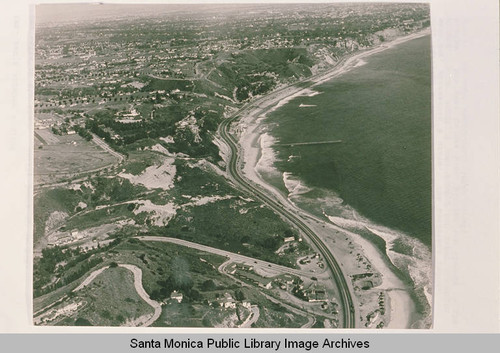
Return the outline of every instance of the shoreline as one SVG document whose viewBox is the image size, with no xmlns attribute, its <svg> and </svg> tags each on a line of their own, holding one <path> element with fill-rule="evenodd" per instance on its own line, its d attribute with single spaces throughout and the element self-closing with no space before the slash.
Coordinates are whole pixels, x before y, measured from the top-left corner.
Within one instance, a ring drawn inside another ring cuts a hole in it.
<svg viewBox="0 0 500 353">
<path fill-rule="evenodd" d="M 419 314 L 416 310 L 416 304 L 412 295 L 414 291 L 396 275 L 386 261 L 393 262 L 388 254 L 382 254 L 376 245 L 359 235 L 332 222 L 327 222 L 299 207 L 277 187 L 270 184 L 265 180 L 262 174 L 270 174 L 265 177 L 279 178 L 280 174 L 276 169 L 263 167 L 260 163 L 263 157 L 273 159 L 275 152 L 271 148 L 264 145 L 262 138 L 267 133 L 267 127 L 262 123 L 267 114 L 286 104 L 293 99 L 300 96 L 307 96 L 319 94 L 310 89 L 331 80 L 363 64 L 366 57 L 379 53 L 402 43 L 425 36 L 430 34 L 430 28 L 422 31 L 384 43 L 374 48 L 341 59 L 337 66 L 326 72 L 304 81 L 311 81 L 310 85 L 304 88 L 293 85 L 281 89 L 259 99 L 251 108 L 249 112 L 242 116 L 238 123 L 239 141 L 242 152 L 242 171 L 246 178 L 269 192 L 282 203 L 286 204 L 306 218 L 343 234 L 352 240 L 368 260 L 381 275 L 383 279 L 382 284 L 373 288 L 386 292 L 388 300 L 389 323 L 386 328 L 410 328 L 415 322 Z M 339 246 L 332 246 L 325 241 L 336 258 L 348 269 L 355 261 L 354 256 Z M 328 236 L 325 231 L 316 226 L 315 228 L 323 240 L 327 240 Z M 343 274 L 350 283 L 350 269 Z M 353 291 L 356 301 L 360 301 L 360 293 Z"/>
</svg>

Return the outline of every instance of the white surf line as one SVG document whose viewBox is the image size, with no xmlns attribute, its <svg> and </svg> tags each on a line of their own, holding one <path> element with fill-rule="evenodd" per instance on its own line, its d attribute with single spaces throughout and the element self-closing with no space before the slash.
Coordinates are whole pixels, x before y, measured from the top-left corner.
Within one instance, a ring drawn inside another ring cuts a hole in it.
<svg viewBox="0 0 500 353">
<path fill-rule="evenodd" d="M 407 288 L 399 281 L 395 279 L 396 285 L 392 287 L 387 285 L 389 276 L 392 279 L 397 278 L 393 271 L 384 262 L 383 256 L 379 255 L 374 245 L 360 236 L 341 227 L 330 221 L 330 226 L 339 231 L 349 235 L 354 238 L 356 243 L 362 246 L 365 251 L 365 255 L 374 266 L 383 274 L 384 282 L 380 288 L 386 290 L 395 307 L 400 308 L 398 318 L 395 320 L 396 312 L 391 315 L 389 328 L 398 328 L 409 327 L 411 322 L 410 318 L 414 308 L 415 304 L 410 295 L 411 288 Z M 408 41 L 423 37 L 430 34 L 430 30 L 428 29 L 406 36 L 398 38 L 390 42 L 385 43 L 379 46 L 349 57 L 337 67 L 323 74 L 319 74 L 311 80 L 314 82 L 310 87 L 305 88 L 291 89 L 291 93 L 286 96 L 282 96 L 278 95 L 273 97 L 271 92 L 268 102 L 263 106 L 258 106 L 239 121 L 244 121 L 245 117 L 251 119 L 245 124 L 257 123 L 251 132 L 246 131 L 242 134 L 252 134 L 260 125 L 256 118 L 269 109 L 273 110 L 280 101 L 299 95 L 303 91 L 319 85 L 334 78 L 342 75 L 352 69 L 357 62 L 362 59 L 381 52 Z M 275 188 L 264 180 L 259 173 L 253 170 L 249 173 L 244 167 L 242 170 L 246 178 L 261 186 L 265 190 L 270 191 L 274 198 L 282 201 L 291 206 L 296 212 L 319 222 L 326 222 L 300 208 L 288 199 L 284 198 L 280 191 Z M 243 150 L 250 148 L 240 143 L 240 148 Z M 252 160 L 250 164 L 256 165 L 258 160 L 254 161 Z M 398 289 L 398 292 L 393 292 L 389 289 Z M 247 159 L 244 164 L 248 164 Z"/>
<path fill-rule="evenodd" d="M 162 311 L 160 303 L 151 299 L 145 290 L 142 284 L 142 270 L 138 267 L 133 265 L 125 264 L 118 264 L 119 267 L 125 268 L 130 271 L 131 271 L 134 276 L 134 286 L 139 296 L 149 305 L 154 308 L 154 312 L 151 318 L 142 325 L 146 327 L 149 326 L 157 320 L 161 314 Z M 88 285 L 99 275 L 111 266 L 106 266 L 94 271 L 77 287 L 71 292 L 79 291 Z"/>
<path fill-rule="evenodd" d="M 319 223 L 328 224 L 331 228 L 348 235 L 352 238 L 354 242 L 361 246 L 366 257 L 378 271 L 382 274 L 383 282 L 378 288 L 385 291 L 390 298 L 394 307 L 399 309 L 397 312 L 393 312 L 389 322 L 388 328 L 408 328 L 411 323 L 411 316 L 414 311 L 415 304 L 411 297 L 410 293 L 411 289 L 406 287 L 389 266 L 385 262 L 384 255 L 379 252 L 374 244 L 355 233 L 343 228 L 332 222 L 328 222 L 300 208 L 288 199 L 278 190 L 271 185 L 266 183 L 257 173 L 257 179 L 250 179 L 267 190 L 279 201 L 283 204 L 289 206 L 294 212 Z M 390 290 L 398 288 L 398 292 Z M 328 246 L 333 253 L 332 248 Z M 388 261 L 392 263 L 388 257 Z"/>
<path fill-rule="evenodd" d="M 430 34 L 430 29 L 424 29 L 424 30 L 405 36 L 399 37 L 389 42 L 385 42 L 375 47 L 347 57 L 341 66 L 330 71 L 328 71 L 323 74 L 318 74 L 313 80 L 314 84 L 309 87 L 315 87 L 324 83 L 349 71 L 357 66 L 362 59 L 394 47 L 398 45 Z"/>
</svg>

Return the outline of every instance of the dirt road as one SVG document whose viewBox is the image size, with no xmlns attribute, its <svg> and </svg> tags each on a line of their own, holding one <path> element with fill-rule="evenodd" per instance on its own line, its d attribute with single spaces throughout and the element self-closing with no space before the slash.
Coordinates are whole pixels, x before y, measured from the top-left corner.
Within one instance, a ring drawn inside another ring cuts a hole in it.
<svg viewBox="0 0 500 353">
<path fill-rule="evenodd" d="M 162 311 L 160 303 L 157 302 L 151 299 L 145 290 L 142 284 L 142 270 L 138 267 L 133 265 L 125 264 L 119 264 L 118 266 L 126 269 L 132 272 L 134 276 L 134 286 L 139 296 L 149 305 L 154 308 L 154 314 L 146 321 L 141 325 L 145 327 L 149 326 L 155 322 L 160 316 Z M 72 292 L 76 292 L 82 289 L 86 286 L 90 284 L 97 276 L 110 267 L 107 266 L 94 271 L 77 287 Z"/>
</svg>

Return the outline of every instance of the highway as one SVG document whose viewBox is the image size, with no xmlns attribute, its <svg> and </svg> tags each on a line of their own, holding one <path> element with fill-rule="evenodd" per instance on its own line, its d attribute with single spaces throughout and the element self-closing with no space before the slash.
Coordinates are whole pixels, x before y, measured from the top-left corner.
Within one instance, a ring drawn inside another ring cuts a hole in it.
<svg viewBox="0 0 500 353">
<path fill-rule="evenodd" d="M 250 257 L 200 244 L 176 238 L 155 236 L 138 236 L 134 238 L 144 241 L 162 242 L 171 243 L 215 254 L 226 257 L 233 262 L 243 263 L 267 269 L 283 273 L 289 273 L 298 276 L 303 276 L 308 277 L 315 276 L 317 277 L 322 275 L 322 273 L 312 273 L 308 271 L 300 270 L 276 264 Z"/>
<path fill-rule="evenodd" d="M 234 262 L 246 263 L 262 270 L 270 270 L 276 274 L 280 273 L 288 273 L 303 277 L 311 277 L 313 273 L 279 265 L 272 263 L 223 250 L 176 238 L 153 236 L 138 236 L 134 238 L 144 241 L 162 242 L 171 243 L 227 257 L 227 260 L 219 266 L 217 270 L 221 273 L 232 279 L 243 286 L 254 287 L 235 277 L 226 271 L 226 267 L 230 264 Z M 272 302 L 280 305 L 297 314 L 308 318 L 308 322 L 301 327 L 306 328 L 310 328 L 315 322 L 315 315 L 321 315 L 331 319 L 335 318 L 329 314 L 308 311 L 304 309 L 304 305 L 301 310 L 297 303 L 301 300 L 296 298 L 296 303 L 285 302 L 262 291 L 260 294 Z M 259 311 L 257 307 L 252 306 L 252 310 L 254 314 L 249 320 L 248 326 L 243 325 L 239 327 L 248 327 L 259 318 Z M 313 274 L 319 278 L 324 279 L 330 274 L 326 271 Z"/>
<path fill-rule="evenodd" d="M 333 276 L 333 278 L 340 294 L 340 303 L 343 313 L 343 328 L 354 328 L 356 322 L 355 317 L 355 309 L 351 293 L 346 279 L 338 263 L 330 251 L 324 243 L 304 222 L 301 218 L 288 210 L 286 206 L 270 197 L 263 191 L 258 188 L 244 177 L 241 168 L 241 164 L 238 143 L 229 131 L 231 123 L 258 105 L 262 99 L 259 99 L 251 104 L 245 106 L 220 124 L 219 131 L 222 138 L 230 148 L 231 152 L 227 168 L 228 173 L 236 184 L 244 191 L 264 203 L 276 213 L 281 216 L 302 231 L 303 235 L 315 246 L 324 259 Z"/>
</svg>

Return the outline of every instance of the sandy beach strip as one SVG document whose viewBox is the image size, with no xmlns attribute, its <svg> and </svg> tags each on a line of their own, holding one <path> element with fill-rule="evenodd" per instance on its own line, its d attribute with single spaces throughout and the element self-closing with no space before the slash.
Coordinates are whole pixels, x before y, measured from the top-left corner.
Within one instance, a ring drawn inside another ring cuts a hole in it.
<svg viewBox="0 0 500 353">
<path fill-rule="evenodd" d="M 271 192 L 276 199 L 309 218 L 313 218 L 320 222 L 324 221 L 298 208 L 274 187 L 263 180 L 257 169 L 260 160 L 263 156 L 260 140 L 261 136 L 266 130 L 262 123 L 265 115 L 290 101 L 296 97 L 317 94 L 310 88 L 300 88 L 292 85 L 278 90 L 258 100 L 246 115 L 242 116 L 238 122 L 239 140 L 243 162 L 242 170 L 245 177 L 262 188 Z M 339 231 L 349 235 L 356 243 L 362 247 L 365 256 L 382 275 L 383 283 L 378 288 L 386 291 L 389 297 L 390 309 L 390 324 L 386 327 L 395 329 L 410 328 L 412 317 L 415 313 L 415 304 L 410 295 L 409 289 L 396 275 L 387 263 L 388 259 L 370 242 L 359 235 L 337 226 L 333 225 Z M 414 34 L 396 39 L 390 42 L 384 43 L 377 47 L 355 54 L 344 59 L 333 69 L 306 80 L 312 82 L 310 87 L 314 87 L 330 80 L 364 63 L 362 59 L 408 41 L 430 34 L 430 30 L 425 30 Z M 343 254 L 342 258 L 350 257 L 349 254 Z M 266 159 L 272 156 L 265 156 Z"/>
<path fill-rule="evenodd" d="M 415 313 L 415 305 L 406 286 L 403 282 L 392 270 L 387 262 L 385 255 L 381 253 L 377 247 L 370 242 L 359 235 L 332 224 L 330 224 L 331 227 L 345 234 L 349 235 L 354 242 L 362 247 L 364 255 L 372 264 L 375 269 L 382 274 L 383 282 L 377 289 L 385 290 L 389 297 L 390 315 L 391 320 L 387 327 L 396 329 L 409 328 L 411 324 L 411 320 Z M 243 174 L 254 183 L 267 190 L 278 200 L 282 203 L 293 209 L 299 214 L 303 214 L 320 222 L 325 222 L 299 208 L 272 186 L 265 182 L 255 168 L 260 158 L 260 149 L 258 127 L 258 123 L 251 126 L 248 132 L 243 135 L 241 142 L 245 144 L 242 148 L 244 163 Z M 350 260 L 354 262 L 355 258 L 349 254 L 339 254 L 339 250 L 335 249 L 335 256 L 340 255 L 344 262 Z"/>
</svg>

